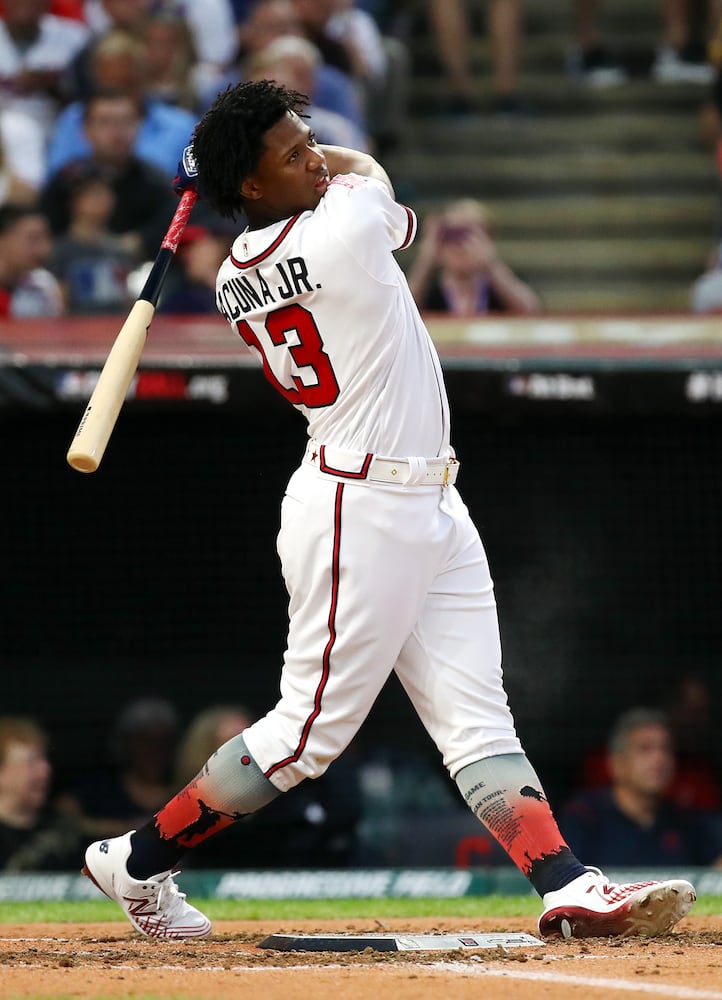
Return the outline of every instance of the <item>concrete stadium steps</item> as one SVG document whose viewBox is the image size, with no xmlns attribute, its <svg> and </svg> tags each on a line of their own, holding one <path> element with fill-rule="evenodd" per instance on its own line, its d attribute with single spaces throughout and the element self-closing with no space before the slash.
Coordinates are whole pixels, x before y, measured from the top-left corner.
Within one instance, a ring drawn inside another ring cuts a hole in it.
<svg viewBox="0 0 722 1000">
<path fill-rule="evenodd" d="M 602 19 L 605 41 L 634 73 L 628 83 L 611 89 L 594 89 L 569 76 L 566 57 L 573 46 L 573 9 L 570 0 L 557 0 L 527 8 L 521 92 L 534 103 L 535 117 L 503 120 L 492 115 L 489 46 L 483 27 L 484 3 L 472 2 L 476 27 L 469 44 L 478 81 L 475 113 L 459 117 L 443 113 L 451 94 L 425 20 L 425 0 L 414 0 L 415 20 L 410 38 L 413 70 L 408 127 L 400 147 L 386 160 L 400 196 L 412 203 L 422 217 L 453 197 L 473 196 L 489 204 L 497 220 L 497 240 L 505 259 L 537 289 L 549 311 L 653 311 L 688 308 L 690 284 L 701 272 L 720 233 L 720 184 L 713 153 L 702 126 L 710 89 L 701 85 L 659 84 L 647 75 L 660 32 L 660 10 L 641 0 L 606 0 Z M 407 267 L 414 248 L 400 260 Z"/>
<path fill-rule="evenodd" d="M 643 111 L 627 107 L 612 110 L 597 108 L 593 115 L 573 115 L 568 107 L 564 113 L 511 122 L 491 116 L 472 116 L 468 118 L 437 117 L 432 119 L 421 116 L 412 118 L 406 128 L 405 137 L 408 144 L 416 153 L 448 153 L 450 149 L 471 153 L 490 151 L 515 155 L 527 153 L 545 155 L 551 151 L 577 149 L 608 151 L 680 151 L 708 152 L 697 103 L 685 114 L 679 114 L 666 106 Z"/>
<path fill-rule="evenodd" d="M 636 280 L 619 279 L 612 286 L 594 282 L 587 277 L 571 279 L 556 277 L 541 286 L 537 286 L 542 298 L 545 311 L 550 314 L 575 314 L 579 313 L 618 314 L 660 313 L 685 311 L 689 309 L 690 297 L 689 289 L 680 285 L 654 281 L 645 283 L 642 287 Z"/>
<path fill-rule="evenodd" d="M 548 154 L 531 157 L 523 150 L 518 156 L 493 154 L 482 147 L 474 154 L 449 151 L 442 156 L 418 151 L 397 157 L 395 169 L 400 170 L 406 184 L 413 184 L 416 197 L 429 197 L 442 191 L 457 195 L 463 192 L 473 197 L 510 196 L 515 193 L 527 196 L 532 192 L 541 197 L 553 194 L 598 196 L 604 194 L 628 195 L 636 193 L 642 196 L 651 190 L 671 195 L 704 191 L 710 195 L 710 210 L 716 191 L 716 178 L 712 155 L 681 151 L 664 153 L 590 150 L 582 147 L 563 152 L 552 150 Z"/>
<path fill-rule="evenodd" d="M 693 273 L 703 265 L 699 255 L 699 243 L 697 238 L 668 240 L 650 239 L 620 239 L 601 236 L 590 238 L 544 238 L 534 240 L 527 237 L 514 240 L 502 237 L 496 241 L 503 258 L 516 263 L 527 273 L 535 272 L 540 277 L 551 270 L 573 276 L 583 269 L 590 270 L 596 275 L 616 273 L 620 270 L 628 276 L 653 277 L 675 276 L 681 273 Z"/>
<path fill-rule="evenodd" d="M 703 192 L 666 197 L 655 194 L 588 197 L 589 195 L 506 199 L 483 198 L 496 220 L 499 238 L 505 241 L 512 239 L 542 240 L 557 238 L 579 238 L 603 236 L 607 238 L 653 237 L 669 241 L 671 231 L 678 237 L 686 237 L 696 240 L 706 231 L 713 242 L 717 230 L 718 216 L 710 216 L 709 196 Z M 439 203 L 433 199 L 416 199 L 415 208 L 421 218 L 439 209 Z"/>
<path fill-rule="evenodd" d="M 660 3 L 643 0 L 605 0 L 601 11 L 600 22 L 605 38 L 615 39 L 620 42 L 634 40 L 640 37 L 657 38 L 661 23 Z M 545 0 L 539 3 L 525 3 L 523 17 L 524 34 L 526 39 L 555 36 L 571 39 L 573 33 L 574 9 L 572 0 Z M 405 0 L 404 7 L 415 39 L 429 43 L 429 36 L 427 20 L 427 0 Z M 485 31 L 487 0 L 465 0 L 474 33 L 474 44 L 479 40 L 479 32 Z"/>
<path fill-rule="evenodd" d="M 606 88 L 591 87 L 560 71 L 553 74 L 524 72 L 520 78 L 520 91 L 533 105 L 541 121 L 545 115 L 553 114 L 571 117 L 603 111 L 623 111 L 632 109 L 638 112 L 671 111 L 694 116 L 710 94 L 707 85 L 658 83 L 646 77 L 630 80 L 622 86 Z M 424 75 L 415 73 L 408 98 L 410 110 L 415 117 L 432 116 L 443 111 L 450 96 L 448 81 L 438 74 Z M 482 115 L 491 110 L 492 100 L 488 74 L 479 76 L 475 102 Z M 516 119 L 512 122 L 515 127 L 527 123 Z"/>
<path fill-rule="evenodd" d="M 525 73 L 566 73 L 570 56 L 576 48 L 569 22 L 563 30 L 536 33 L 543 30 L 543 25 L 533 26 L 526 31 L 522 45 L 522 64 Z M 650 26 L 645 30 L 637 30 L 634 34 L 617 31 L 607 33 L 604 38 L 605 44 L 634 76 L 643 75 L 652 63 L 658 43 L 657 26 Z M 442 70 L 434 40 L 427 37 L 413 39 L 413 66 L 420 75 L 442 75 Z M 492 63 L 490 42 L 484 33 L 478 33 L 469 38 L 468 49 L 472 68 L 479 74 L 488 73 Z"/>
</svg>

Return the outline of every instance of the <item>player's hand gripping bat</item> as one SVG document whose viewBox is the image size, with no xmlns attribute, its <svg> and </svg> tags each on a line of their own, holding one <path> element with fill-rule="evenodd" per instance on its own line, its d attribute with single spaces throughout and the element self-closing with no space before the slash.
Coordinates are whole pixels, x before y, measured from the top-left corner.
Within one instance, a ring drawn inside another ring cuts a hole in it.
<svg viewBox="0 0 722 1000">
<path fill-rule="evenodd" d="M 166 275 L 197 197 L 196 189 L 188 188 L 184 192 L 140 295 L 134 304 L 114 342 L 67 453 L 67 460 L 71 467 L 81 472 L 90 473 L 98 468 L 123 403 L 138 366 L 158 300 Z"/>
</svg>

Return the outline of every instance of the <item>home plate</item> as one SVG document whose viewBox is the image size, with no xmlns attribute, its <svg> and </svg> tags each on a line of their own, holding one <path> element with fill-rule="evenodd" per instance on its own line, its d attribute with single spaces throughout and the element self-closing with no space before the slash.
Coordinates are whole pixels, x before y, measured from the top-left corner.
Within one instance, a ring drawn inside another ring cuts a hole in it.
<svg viewBox="0 0 722 1000">
<path fill-rule="evenodd" d="M 363 951 L 367 949 L 386 952 L 403 951 L 440 951 L 482 949 L 503 949 L 544 945 L 543 941 L 527 933 L 497 933 L 479 934 L 472 932 L 462 932 L 458 934 L 421 934 L 415 935 L 388 933 L 332 934 L 301 935 L 273 934 L 258 944 L 260 948 L 288 951 L 336 952 Z"/>
</svg>

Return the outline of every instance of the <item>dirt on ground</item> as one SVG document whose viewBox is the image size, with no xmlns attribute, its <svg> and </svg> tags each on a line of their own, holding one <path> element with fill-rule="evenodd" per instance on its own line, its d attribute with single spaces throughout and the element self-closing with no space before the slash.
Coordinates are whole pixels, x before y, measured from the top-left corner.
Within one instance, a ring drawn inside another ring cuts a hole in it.
<svg viewBox="0 0 722 1000">
<path fill-rule="evenodd" d="M 671 934 L 656 938 L 553 940 L 537 946 L 506 949 L 411 952 L 287 952 L 257 947 L 270 934 L 447 933 L 537 932 L 529 919 L 481 920 L 407 920 L 376 922 L 293 921 L 286 926 L 259 921 L 218 921 L 209 939 L 177 942 L 140 937 L 127 923 L 0 925 L 0 998 L 72 998 L 84 1000 L 121 997 L 224 1000 L 235 996 L 268 1000 L 378 1000 L 383 996 L 399 1000 L 441 1000 L 451 995 L 456 1000 L 515 1000 L 585 998 L 679 997 L 685 1000 L 722 1000 L 722 917 L 686 917 Z"/>
</svg>

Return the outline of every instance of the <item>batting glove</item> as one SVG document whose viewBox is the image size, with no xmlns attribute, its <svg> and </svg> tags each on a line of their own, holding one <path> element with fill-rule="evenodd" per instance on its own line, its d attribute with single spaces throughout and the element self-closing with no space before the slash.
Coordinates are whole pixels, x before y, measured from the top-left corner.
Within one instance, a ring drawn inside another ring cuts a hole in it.
<svg viewBox="0 0 722 1000">
<path fill-rule="evenodd" d="M 177 170 L 177 174 L 172 183 L 172 187 L 174 191 L 178 196 L 182 196 L 185 191 L 192 190 L 198 192 L 198 173 L 192 145 L 187 145 L 184 150 L 181 158 L 178 162 Z"/>
</svg>

